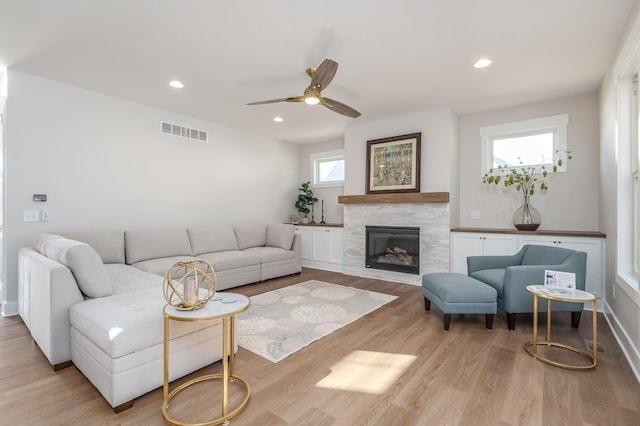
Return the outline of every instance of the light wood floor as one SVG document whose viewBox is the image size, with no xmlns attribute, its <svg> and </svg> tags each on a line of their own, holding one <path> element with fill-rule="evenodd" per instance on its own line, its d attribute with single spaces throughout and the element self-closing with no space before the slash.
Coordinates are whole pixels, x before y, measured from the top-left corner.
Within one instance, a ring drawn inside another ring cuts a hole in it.
<svg viewBox="0 0 640 426">
<path fill-rule="evenodd" d="M 231 290 L 249 296 L 311 279 L 315 279 L 399 296 L 396 300 L 275 364 L 240 347 L 236 360 L 236 373 L 251 383 L 252 395 L 247 408 L 230 422 L 234 425 L 563 425 L 640 425 L 640 386 L 602 317 L 598 317 L 598 338 L 605 351 L 598 354 L 598 369 L 590 371 L 567 371 L 534 360 L 523 350 L 523 344 L 532 338 L 531 316 L 520 314 L 515 331 L 508 332 L 503 312 L 496 317 L 492 331 L 485 329 L 483 315 L 453 316 L 450 332 L 443 331 L 442 314 L 434 305 L 430 314 L 425 311 L 420 287 L 354 277 L 306 268 L 302 274 Z M 163 390 L 159 389 L 137 399 L 131 409 L 116 415 L 98 392 L 74 366 L 54 373 L 18 317 L 0 319 L 0 425 L 164 425 L 160 410 Z M 204 382 L 176 397 L 170 408 L 177 418 L 193 421 L 206 420 L 201 416 L 219 408 L 217 383 Z M 584 348 L 586 339 L 591 339 L 591 313 L 584 312 L 579 330 L 571 329 L 569 314 L 554 314 L 553 340 Z M 220 372 L 219 362 L 194 374 Z M 355 354 L 362 356 L 344 372 L 342 368 Z M 336 381 L 328 387 L 321 387 L 320 381 L 329 376 Z M 360 385 L 359 390 L 339 389 L 351 385 Z"/>
</svg>

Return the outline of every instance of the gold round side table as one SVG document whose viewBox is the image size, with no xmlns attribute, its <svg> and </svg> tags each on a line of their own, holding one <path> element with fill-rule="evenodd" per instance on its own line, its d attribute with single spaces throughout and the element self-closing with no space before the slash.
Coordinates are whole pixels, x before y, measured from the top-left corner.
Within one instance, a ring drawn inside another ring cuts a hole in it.
<svg viewBox="0 0 640 426">
<path fill-rule="evenodd" d="M 236 415 L 245 407 L 249 400 L 251 392 L 248 382 L 235 374 L 234 367 L 235 356 L 234 351 L 234 320 L 236 315 L 248 309 L 251 301 L 246 296 L 233 293 L 216 293 L 219 300 L 211 300 L 198 310 L 179 310 L 176 306 L 167 305 L 163 308 L 164 320 L 164 379 L 162 412 L 165 422 L 171 425 L 185 425 L 189 424 L 175 419 L 170 416 L 167 410 L 171 399 L 187 387 L 206 380 L 222 379 L 222 399 L 221 416 L 208 422 L 196 424 L 201 425 L 209 425 L 228 424 L 230 419 Z M 170 391 L 169 386 L 169 320 L 173 321 L 194 322 L 222 320 L 222 361 L 223 370 L 222 374 L 209 374 L 188 381 Z M 228 404 L 229 381 L 236 381 L 244 386 L 246 390 L 246 395 L 239 405 L 230 411 Z"/>
<path fill-rule="evenodd" d="M 533 316 L 533 341 L 525 344 L 524 348 L 533 358 L 558 367 L 575 370 L 586 370 L 596 368 L 597 364 L 597 311 L 596 298 L 593 294 L 579 290 L 562 291 L 556 290 L 551 290 L 542 285 L 531 285 L 526 287 L 526 291 L 530 293 L 534 296 Z M 593 353 L 591 354 L 571 346 L 564 344 L 551 341 L 551 304 L 552 300 L 568 302 L 586 303 L 591 302 L 593 306 Z M 548 347 L 555 347 L 571 351 L 579 354 L 586 358 L 591 364 L 586 365 L 572 365 L 552 360 L 539 354 L 537 349 L 539 345 L 544 345 Z M 538 341 L 538 298 L 547 299 L 547 327 L 546 340 L 542 341 Z"/>
</svg>

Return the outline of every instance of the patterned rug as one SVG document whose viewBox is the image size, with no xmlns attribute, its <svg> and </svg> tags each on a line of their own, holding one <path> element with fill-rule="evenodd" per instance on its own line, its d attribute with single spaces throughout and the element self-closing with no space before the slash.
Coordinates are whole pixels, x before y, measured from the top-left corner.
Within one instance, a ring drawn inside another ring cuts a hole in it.
<svg viewBox="0 0 640 426">
<path fill-rule="evenodd" d="M 390 295 L 337 285 L 319 281 L 313 280 L 251 297 L 251 308 L 236 317 L 237 330 L 236 338 L 239 345 L 275 363 L 317 340 L 394 300 L 397 296 Z"/>
</svg>

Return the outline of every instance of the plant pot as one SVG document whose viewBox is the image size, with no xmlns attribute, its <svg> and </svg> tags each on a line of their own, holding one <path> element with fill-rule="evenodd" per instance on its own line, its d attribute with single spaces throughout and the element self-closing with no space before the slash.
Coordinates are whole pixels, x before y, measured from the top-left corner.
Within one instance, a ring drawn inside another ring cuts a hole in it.
<svg viewBox="0 0 640 426">
<path fill-rule="evenodd" d="M 301 223 L 305 224 L 309 224 L 311 222 L 311 218 L 307 216 L 304 216 L 303 218 L 302 216 Z"/>
<path fill-rule="evenodd" d="M 516 229 L 524 231 L 534 231 L 541 225 L 541 216 L 538 210 L 533 207 L 528 196 L 525 196 L 523 204 L 514 212 L 512 220 Z"/>
</svg>

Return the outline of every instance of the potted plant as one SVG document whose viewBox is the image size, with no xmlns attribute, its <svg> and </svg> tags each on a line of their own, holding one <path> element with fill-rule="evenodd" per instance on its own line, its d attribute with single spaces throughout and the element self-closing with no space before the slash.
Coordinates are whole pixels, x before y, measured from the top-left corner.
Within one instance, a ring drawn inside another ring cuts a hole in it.
<svg viewBox="0 0 640 426">
<path fill-rule="evenodd" d="M 313 192 L 310 187 L 310 181 L 307 182 L 303 182 L 298 190 L 299 190 L 298 196 L 295 205 L 300 214 L 300 219 L 302 223 L 308 223 L 312 222 L 312 217 L 307 216 L 311 211 L 310 207 L 312 206 L 314 202 L 319 201 L 314 196 Z"/>
<path fill-rule="evenodd" d="M 513 224 L 519 230 L 525 230 L 532 231 L 537 229 L 541 223 L 541 215 L 531 204 L 531 197 L 538 191 L 545 192 L 549 188 L 545 180 L 548 175 L 548 171 L 544 163 L 532 166 L 525 166 L 513 167 L 501 165 L 495 168 L 490 169 L 483 177 L 483 183 L 490 184 L 498 184 L 502 181 L 505 187 L 515 186 L 516 191 L 522 191 L 523 203 L 516 211 L 513 216 Z M 556 160 L 552 163 L 552 172 L 556 173 L 559 167 L 563 166 L 563 160 L 558 156 Z M 564 151 L 568 160 L 572 159 L 571 151 Z"/>
</svg>

